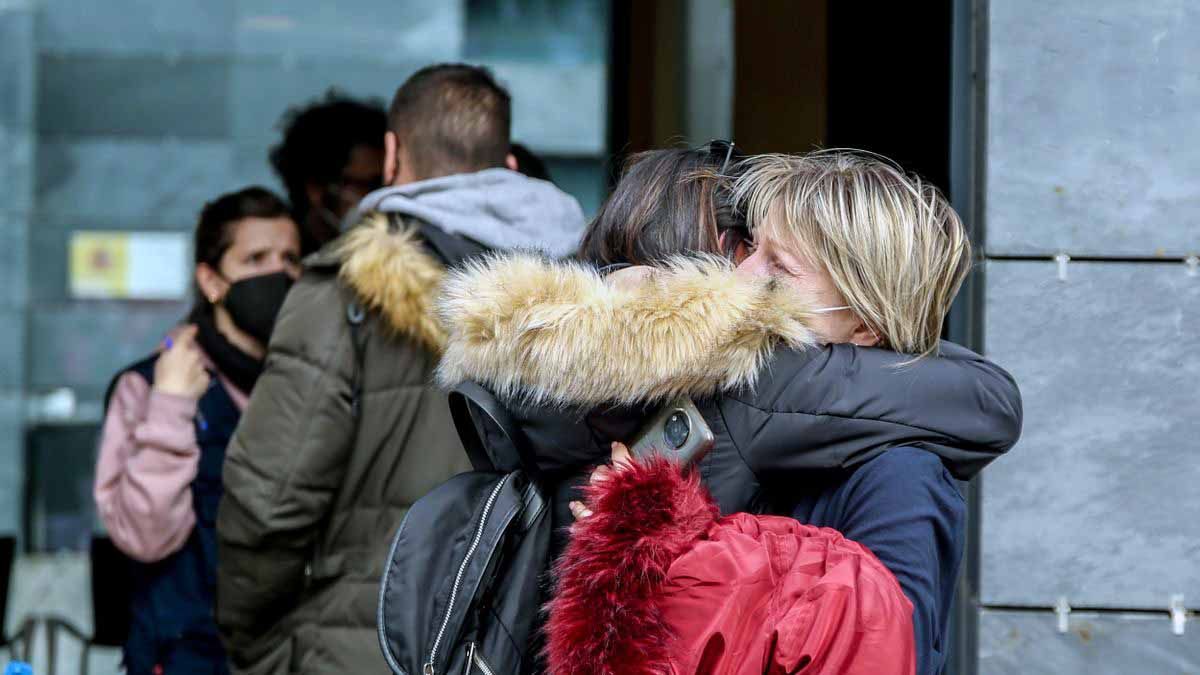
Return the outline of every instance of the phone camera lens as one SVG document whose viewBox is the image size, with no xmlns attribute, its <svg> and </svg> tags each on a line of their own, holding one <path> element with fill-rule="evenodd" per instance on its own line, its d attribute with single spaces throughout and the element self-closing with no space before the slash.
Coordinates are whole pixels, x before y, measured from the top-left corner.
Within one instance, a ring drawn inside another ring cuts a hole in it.
<svg viewBox="0 0 1200 675">
<path fill-rule="evenodd" d="M 664 435 L 666 440 L 673 449 L 677 450 L 683 447 L 687 441 L 690 434 L 690 421 L 686 413 L 681 410 L 676 410 L 668 419 L 664 428 Z"/>
</svg>

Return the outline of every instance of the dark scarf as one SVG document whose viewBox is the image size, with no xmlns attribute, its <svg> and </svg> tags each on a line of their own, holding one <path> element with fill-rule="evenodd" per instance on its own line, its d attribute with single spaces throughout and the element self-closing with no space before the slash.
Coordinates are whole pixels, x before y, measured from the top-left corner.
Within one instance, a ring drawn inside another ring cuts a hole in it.
<svg viewBox="0 0 1200 675">
<path fill-rule="evenodd" d="M 197 340 L 200 346 L 213 362 L 217 370 L 244 394 L 250 394 L 264 366 L 264 362 L 246 354 L 234 345 L 217 329 L 211 309 L 204 311 L 196 311 L 191 318 L 198 327 Z"/>
</svg>

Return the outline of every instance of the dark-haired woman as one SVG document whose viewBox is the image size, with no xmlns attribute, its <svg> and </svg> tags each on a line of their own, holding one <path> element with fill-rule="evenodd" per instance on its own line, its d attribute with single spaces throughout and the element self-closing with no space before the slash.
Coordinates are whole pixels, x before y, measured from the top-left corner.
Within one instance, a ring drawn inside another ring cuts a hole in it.
<svg viewBox="0 0 1200 675">
<path fill-rule="evenodd" d="M 266 189 L 254 187 L 222 196 L 204 207 L 194 236 L 196 303 L 185 324 L 171 332 L 157 353 L 121 371 L 110 387 L 93 492 L 99 513 L 115 545 L 132 559 L 132 623 L 123 656 L 129 674 L 228 673 L 228 668 L 213 616 L 216 563 L 215 524 L 225 449 L 260 371 L 274 319 L 299 269 L 300 235 L 285 203 Z"/>
<path fill-rule="evenodd" d="M 730 258 L 736 257 L 749 239 L 746 220 L 733 209 L 728 180 L 737 169 L 741 154 L 728 142 L 714 141 L 700 149 L 661 149 L 638 153 L 628 158 L 620 181 L 584 234 L 577 258 L 602 267 L 655 265 L 684 253 L 721 253 Z"/>
<path fill-rule="evenodd" d="M 1020 395 L 1010 375 L 974 353 L 938 340 L 943 319 L 970 258 L 961 222 L 938 192 L 873 156 L 838 152 L 752 158 L 737 165 L 733 185 L 710 179 L 721 154 L 712 145 L 699 150 L 656 151 L 636 158 L 585 237 L 580 258 L 598 266 L 635 265 L 602 277 L 586 265 L 553 263 L 520 256 L 496 257 L 451 273 L 440 306 L 449 337 L 440 368 L 441 383 L 480 382 L 505 403 L 545 475 L 574 477 L 554 486 L 555 524 L 580 518 L 557 565 L 559 582 L 547 613 L 547 671 L 555 675 L 583 673 L 938 673 L 943 668 L 945 632 L 964 541 L 966 506 L 951 476 L 967 480 L 1016 441 L 1021 423 Z M 681 394 L 692 397 L 716 441 L 687 479 L 665 462 L 642 462 L 587 478 L 588 465 L 625 453 L 609 443 L 634 440 L 648 408 Z M 712 256 L 732 252 L 738 270 Z M 708 255 L 697 259 L 671 257 L 694 251 Z"/>
</svg>

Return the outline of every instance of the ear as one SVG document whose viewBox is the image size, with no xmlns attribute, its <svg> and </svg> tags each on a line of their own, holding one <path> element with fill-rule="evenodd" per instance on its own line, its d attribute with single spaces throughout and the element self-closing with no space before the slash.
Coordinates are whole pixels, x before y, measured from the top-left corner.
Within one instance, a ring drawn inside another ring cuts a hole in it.
<svg viewBox="0 0 1200 675">
<path fill-rule="evenodd" d="M 195 275 L 195 281 L 205 299 L 211 304 L 217 304 L 222 300 L 230 285 L 216 270 L 206 263 L 201 262 L 196 266 Z"/>
<path fill-rule="evenodd" d="M 516 158 L 512 153 L 508 153 L 506 157 L 505 164 L 507 168 L 513 171 L 519 171 L 519 166 L 518 162 Z"/>
<path fill-rule="evenodd" d="M 393 185 L 396 178 L 399 172 L 399 142 L 398 137 L 393 131 L 386 131 L 384 141 L 383 179 L 384 185 Z"/>
<path fill-rule="evenodd" d="M 877 333 L 864 322 L 856 318 L 857 323 L 849 338 L 849 342 L 858 346 L 865 347 L 874 347 L 881 345 L 881 336 Z"/>
<path fill-rule="evenodd" d="M 724 230 L 719 234 L 718 247 L 721 253 L 727 257 L 730 257 L 735 265 L 741 264 L 750 255 L 750 249 L 745 238 L 731 230 Z"/>
</svg>

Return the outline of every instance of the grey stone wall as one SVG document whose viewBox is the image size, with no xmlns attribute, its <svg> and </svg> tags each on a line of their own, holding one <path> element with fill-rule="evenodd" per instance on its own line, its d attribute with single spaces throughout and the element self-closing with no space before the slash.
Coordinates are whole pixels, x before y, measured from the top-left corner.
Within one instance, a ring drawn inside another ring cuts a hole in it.
<svg viewBox="0 0 1200 675">
<path fill-rule="evenodd" d="M 980 665 L 983 673 L 1200 672 L 1200 624 L 1193 615 L 1182 636 L 1173 635 L 1167 609 L 1172 595 L 1181 593 L 1191 611 L 1200 606 L 1200 503 L 1196 493 L 1200 464 L 1200 276 L 1190 274 L 1183 260 L 1200 252 L 1200 130 L 1194 118 L 1200 103 L 1200 5 L 1182 0 L 1148 2 L 995 0 L 989 3 L 986 166 L 986 343 L 988 354 L 1014 373 L 1024 392 L 1026 423 L 1022 443 L 983 475 L 982 492 Z M 1072 612 L 1068 632 L 1059 634 L 1053 608 L 1060 600 L 1101 613 Z M 1083 257 L 1060 268 L 1053 256 Z"/>
<path fill-rule="evenodd" d="M 1181 256 L 1196 252 L 1200 235 L 1200 150 L 1200 126 L 1195 123 L 1195 107 L 1200 98 L 1200 41 L 1194 35 L 1200 24 L 1200 4 L 1186 0 L 1154 0 L 1134 4 L 1120 0 L 1073 0 L 1041 4 L 1032 0 L 994 0 L 990 5 L 987 215 L 989 250 L 1013 254 L 1052 254 L 1064 250 L 1076 255 Z"/>
<path fill-rule="evenodd" d="M 27 157 L 36 149 L 37 172 L 16 172 L 25 181 L 33 174 L 33 208 L 39 225 L 28 232 L 30 290 L 37 309 L 29 324 L 28 382 L 33 390 L 71 385 L 85 401 L 98 397 L 110 373 L 132 355 L 146 352 L 185 308 L 185 303 L 105 303 L 73 301 L 67 294 L 67 246 L 73 231 L 94 229 L 189 231 L 203 202 L 222 192 L 253 183 L 281 189 L 266 160 L 269 147 L 278 140 L 278 120 L 286 108 L 320 96 L 333 85 L 349 94 L 385 101 L 408 75 L 426 63 L 466 59 L 469 20 L 464 2 L 267 2 L 260 0 L 116 0 L 104 4 L 49 0 L 36 5 L 36 34 L 26 39 L 38 115 Z M 557 58 L 482 50 L 471 52 L 472 59 L 491 65 L 514 98 L 514 136 L 547 156 L 589 209 L 596 208 L 603 186 L 605 57 L 603 53 L 572 56 L 568 47 Z M 583 3 L 572 23 L 576 30 L 607 31 L 597 3 Z M 564 11 L 530 18 L 553 22 Z M 101 348 L 96 336 L 115 336 L 114 340 Z M 521 12 L 538 3 L 517 3 Z"/>
<path fill-rule="evenodd" d="M 1079 612 L 1072 615 L 1067 632 L 1059 633 L 1054 615 L 1038 612 L 984 610 L 981 617 L 979 646 L 981 672 L 997 675 L 1141 674 L 1188 674 L 1200 672 L 1200 640 L 1173 636 L 1168 618 L 1137 614 Z"/>
<path fill-rule="evenodd" d="M 983 487 L 982 600 L 988 604 L 1051 607 L 1064 595 L 1074 606 L 1165 610 L 1171 594 L 1182 593 L 1200 606 L 1200 461 L 1193 456 L 1200 448 L 1200 278 L 1188 276 L 1183 264 L 1084 262 L 1068 264 L 1066 280 L 1060 280 L 1054 261 L 991 261 L 987 269 L 987 346 L 989 355 L 1010 370 L 1022 387 L 1025 410 L 1023 441 L 985 473 Z"/>
<path fill-rule="evenodd" d="M 0 533 L 11 534 L 19 528 L 23 461 L 23 409 L 26 350 L 25 333 L 28 296 L 26 255 L 32 210 L 32 176 L 34 172 L 34 81 L 36 70 L 34 42 L 34 15 L 31 7 L 25 2 L 0 3 Z"/>
</svg>

